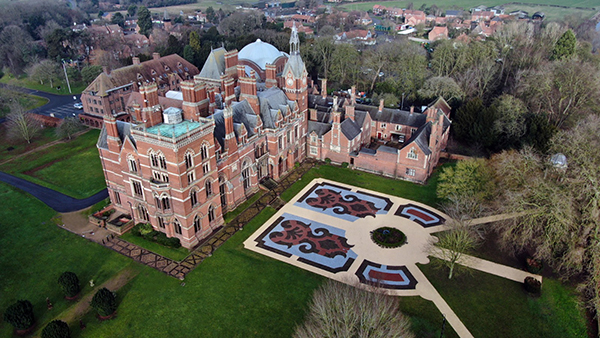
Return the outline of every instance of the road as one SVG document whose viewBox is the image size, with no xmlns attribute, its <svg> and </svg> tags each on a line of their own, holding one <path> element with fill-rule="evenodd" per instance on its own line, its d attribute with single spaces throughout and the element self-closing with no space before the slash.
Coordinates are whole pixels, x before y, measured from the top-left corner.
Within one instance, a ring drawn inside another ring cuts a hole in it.
<svg viewBox="0 0 600 338">
<path fill-rule="evenodd" d="M 34 95 L 46 98 L 50 101 L 46 104 L 30 111 L 37 114 L 56 117 L 61 119 L 70 116 L 76 116 L 83 111 L 73 107 L 75 102 L 80 102 L 80 94 L 72 96 L 66 95 L 58 95 L 16 86 L 11 86 L 4 84 L 0 84 L 0 88 L 10 89 L 19 91 L 23 93 Z M 72 99 L 75 96 L 76 100 Z"/>
<path fill-rule="evenodd" d="M 39 185 L 3 172 L 0 172 L 0 181 L 9 184 L 26 192 L 29 193 L 40 200 L 53 209 L 58 212 L 71 212 L 81 210 L 97 203 L 108 197 L 107 188 L 85 199 L 77 199 L 48 188 Z"/>
</svg>

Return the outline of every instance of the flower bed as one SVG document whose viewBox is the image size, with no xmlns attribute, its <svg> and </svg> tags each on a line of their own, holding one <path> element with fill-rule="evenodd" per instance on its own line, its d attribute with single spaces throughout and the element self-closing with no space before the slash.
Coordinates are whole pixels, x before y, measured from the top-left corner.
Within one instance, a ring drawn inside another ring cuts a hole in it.
<svg viewBox="0 0 600 338">
<path fill-rule="evenodd" d="M 395 248 L 400 247 L 406 243 L 406 235 L 401 231 L 395 228 L 389 227 L 382 227 L 371 231 L 371 237 L 372 241 L 381 247 L 386 248 Z"/>
</svg>

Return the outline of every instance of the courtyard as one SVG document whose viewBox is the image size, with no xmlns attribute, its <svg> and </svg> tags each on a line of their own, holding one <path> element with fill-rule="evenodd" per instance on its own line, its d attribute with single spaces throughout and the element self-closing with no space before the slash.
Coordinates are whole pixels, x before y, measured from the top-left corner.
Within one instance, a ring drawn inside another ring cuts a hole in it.
<svg viewBox="0 0 600 338">
<path fill-rule="evenodd" d="M 434 245 L 437 240 L 435 233 L 447 230 L 448 216 L 430 206 L 403 198 L 384 194 L 324 179 L 314 179 L 244 242 L 245 248 L 331 279 L 352 285 L 375 286 L 388 294 L 398 296 L 419 296 L 434 303 L 460 337 L 474 337 L 418 267 L 430 262 L 430 255 L 440 258 L 444 257 Z M 542 281 L 542 276 L 530 274 L 520 270 L 473 257 L 468 256 L 458 263 L 521 283 L 527 275 Z M 391 248 L 378 245 L 372 238 L 372 234 L 379 229 L 399 230 L 403 234 L 401 246 Z M 483 218 L 479 223 L 489 221 Z"/>
</svg>

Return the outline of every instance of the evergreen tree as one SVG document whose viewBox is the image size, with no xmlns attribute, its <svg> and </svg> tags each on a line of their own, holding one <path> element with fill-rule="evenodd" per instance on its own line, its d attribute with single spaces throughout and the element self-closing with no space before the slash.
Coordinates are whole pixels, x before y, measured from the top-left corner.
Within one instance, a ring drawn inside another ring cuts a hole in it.
<svg viewBox="0 0 600 338">
<path fill-rule="evenodd" d="M 190 45 L 186 45 L 184 48 L 183 53 L 183 57 L 188 61 L 193 64 L 195 64 L 195 55 L 196 55 L 193 49 Z"/>
<path fill-rule="evenodd" d="M 150 11 L 146 8 L 147 7 L 141 6 L 138 11 L 138 25 L 140 29 L 140 34 L 142 34 L 146 36 L 148 38 L 152 30 L 152 17 Z"/>
<path fill-rule="evenodd" d="M 116 12 L 113 16 L 111 20 L 112 25 L 113 24 L 116 24 L 123 28 L 124 28 L 125 20 L 125 19 L 121 13 L 120 12 Z"/>
<path fill-rule="evenodd" d="M 568 59 L 575 53 L 576 49 L 577 40 L 573 31 L 569 29 L 558 39 L 553 49 L 551 59 L 556 60 Z"/>
</svg>

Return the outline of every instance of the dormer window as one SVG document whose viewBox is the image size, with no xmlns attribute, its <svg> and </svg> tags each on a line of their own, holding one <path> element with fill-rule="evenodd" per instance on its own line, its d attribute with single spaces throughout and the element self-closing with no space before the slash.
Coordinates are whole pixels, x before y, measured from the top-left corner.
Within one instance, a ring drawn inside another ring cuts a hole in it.
<svg viewBox="0 0 600 338">
<path fill-rule="evenodd" d="M 166 70 L 164 71 L 169 71 L 170 69 L 166 64 L 164 68 Z"/>
<path fill-rule="evenodd" d="M 156 75 L 157 74 L 155 70 L 153 70 L 155 69 L 151 70 L 151 74 L 154 75 Z"/>
<path fill-rule="evenodd" d="M 182 66 L 181 62 L 178 62 L 177 67 L 179 68 L 183 67 Z"/>
</svg>

